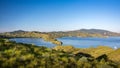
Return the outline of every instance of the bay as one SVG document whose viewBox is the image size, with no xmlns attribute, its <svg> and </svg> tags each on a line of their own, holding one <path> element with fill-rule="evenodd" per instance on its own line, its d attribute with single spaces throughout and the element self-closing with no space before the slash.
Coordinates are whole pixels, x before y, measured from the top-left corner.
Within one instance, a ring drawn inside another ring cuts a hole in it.
<svg viewBox="0 0 120 68">
<path fill-rule="evenodd" d="M 18 43 L 22 43 L 33 44 L 39 46 L 51 47 L 50 48 L 56 45 L 51 43 L 52 42 L 47 42 L 45 41 L 41 38 L 13 38 L 8 40 L 13 41 L 14 41 Z"/>
<path fill-rule="evenodd" d="M 115 48 L 120 48 L 120 37 L 115 37 L 101 38 L 87 37 L 86 38 L 78 37 L 61 37 L 63 38 L 59 38 L 57 39 L 63 42 L 63 45 L 72 45 L 77 48 L 85 48 L 92 47 L 103 46 L 107 46 L 117 49 Z"/>
<path fill-rule="evenodd" d="M 58 38 L 56 39 L 63 42 L 63 45 L 71 45 L 77 48 L 87 48 L 92 47 L 103 46 L 107 46 L 117 49 L 115 48 L 120 48 L 120 37 L 114 37 L 102 38 L 98 38 L 88 37 L 84 38 L 80 37 L 61 37 L 63 38 Z M 34 44 L 40 46 L 53 47 L 56 45 L 51 43 L 52 42 L 47 42 L 45 41 L 41 38 L 13 38 L 9 40 L 14 41 L 15 41 L 19 43 L 23 43 Z"/>
</svg>

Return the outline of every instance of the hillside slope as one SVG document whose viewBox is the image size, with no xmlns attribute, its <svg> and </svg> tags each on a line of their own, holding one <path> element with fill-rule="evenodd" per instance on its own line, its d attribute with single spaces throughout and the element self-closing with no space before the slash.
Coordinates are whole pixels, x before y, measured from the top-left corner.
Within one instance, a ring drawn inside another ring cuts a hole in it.
<svg viewBox="0 0 120 68">
<path fill-rule="evenodd" d="M 77 48 L 67 46 L 68 49 L 69 47 L 69 52 L 66 52 L 61 50 L 61 51 L 53 49 L 48 48 L 41 46 L 36 46 L 31 44 L 27 44 L 19 43 L 12 42 L 6 39 L 0 39 L 0 67 L 3 68 L 15 68 L 13 67 L 18 68 L 119 68 L 120 64 L 107 60 L 107 56 L 105 55 L 104 55 L 97 57 L 97 59 L 93 57 L 89 54 L 82 52 L 78 52 L 80 53 L 73 54 L 73 49 L 77 50 L 75 49 Z M 64 51 L 66 48 L 65 46 L 65 48 Z M 66 51 L 68 51 L 67 49 Z"/>
</svg>

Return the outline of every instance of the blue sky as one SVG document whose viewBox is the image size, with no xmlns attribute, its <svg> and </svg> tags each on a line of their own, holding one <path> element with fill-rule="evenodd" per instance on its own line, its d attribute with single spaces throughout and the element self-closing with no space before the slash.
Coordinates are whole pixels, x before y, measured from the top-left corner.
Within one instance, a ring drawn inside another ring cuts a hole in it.
<svg viewBox="0 0 120 68">
<path fill-rule="evenodd" d="M 103 29 L 112 31 L 116 32 L 120 32 L 120 1 L 118 0 L 0 0 L 0 32 L 12 31 L 17 30 L 36 31 L 43 31 L 41 32 L 48 31 L 61 31 L 76 30 L 84 28 L 89 29 L 93 28 L 98 29 Z"/>
</svg>

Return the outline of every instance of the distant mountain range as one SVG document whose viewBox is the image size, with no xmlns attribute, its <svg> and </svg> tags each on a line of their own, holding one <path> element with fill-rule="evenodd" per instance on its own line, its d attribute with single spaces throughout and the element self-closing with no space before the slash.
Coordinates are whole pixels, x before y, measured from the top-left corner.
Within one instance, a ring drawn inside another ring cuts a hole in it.
<svg viewBox="0 0 120 68">
<path fill-rule="evenodd" d="M 80 30 L 66 31 L 60 31 L 56 32 L 58 31 L 50 32 L 45 32 L 33 31 L 29 31 L 19 30 L 11 32 L 1 33 L 0 36 L 3 35 L 1 36 L 14 37 L 42 37 L 43 35 L 47 35 L 53 38 L 55 38 L 69 36 L 84 37 L 103 37 L 116 36 L 120 36 L 120 33 L 112 32 L 107 30 L 95 29 L 80 29 Z"/>
<path fill-rule="evenodd" d="M 105 33 L 109 32 L 110 32 L 110 31 L 98 29 L 81 29 L 79 30 L 75 30 L 77 31 L 90 33 L 104 33 L 107 32 Z"/>
<path fill-rule="evenodd" d="M 92 34 L 100 34 L 104 36 L 120 36 L 120 33 L 118 33 L 106 30 L 98 29 L 80 29 L 80 30 L 68 31 L 71 32 L 79 32 Z"/>
</svg>

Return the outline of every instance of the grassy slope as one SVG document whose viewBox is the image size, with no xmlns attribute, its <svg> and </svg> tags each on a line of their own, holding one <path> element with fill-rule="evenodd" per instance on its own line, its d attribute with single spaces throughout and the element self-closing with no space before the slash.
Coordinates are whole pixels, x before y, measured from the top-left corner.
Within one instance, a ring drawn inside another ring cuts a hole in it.
<svg viewBox="0 0 120 68">
<path fill-rule="evenodd" d="M 111 60 L 116 62 L 120 62 L 120 48 L 118 49 L 113 51 L 108 54 L 108 56 Z"/>
<path fill-rule="evenodd" d="M 89 54 L 86 54 L 88 52 L 90 52 L 91 49 L 85 50 L 85 49 L 83 50 L 85 51 L 81 53 L 82 49 L 77 49 L 71 46 L 57 46 L 55 47 L 59 50 L 53 49 L 52 49 L 40 46 L 36 46 L 31 44 L 26 44 L 11 42 L 6 39 L 0 39 L 0 67 L 3 68 L 14 68 L 12 67 L 21 68 L 84 68 L 82 67 L 87 68 L 94 68 L 92 67 L 99 68 L 115 68 L 119 65 L 117 65 L 113 62 L 106 60 L 108 61 L 103 60 L 104 58 L 104 57 L 99 61 L 93 57 Z M 98 49 L 95 50 L 99 50 L 99 46 Z M 100 53 L 102 52 L 98 51 L 96 52 L 100 52 Z M 84 52 L 86 52 L 85 54 Z M 101 50 L 101 47 L 100 48 Z"/>
<path fill-rule="evenodd" d="M 81 52 L 89 54 L 95 58 L 96 58 L 102 55 L 106 54 L 108 56 L 109 60 L 115 61 L 116 62 L 120 62 L 120 48 L 116 50 L 113 49 L 109 47 L 105 46 L 99 46 L 95 48 L 75 48 L 72 46 L 57 46 L 53 48 L 56 50 L 58 50 L 62 51 L 62 50 L 66 52 L 73 52 L 71 53 L 76 54 L 80 52 Z"/>
</svg>

